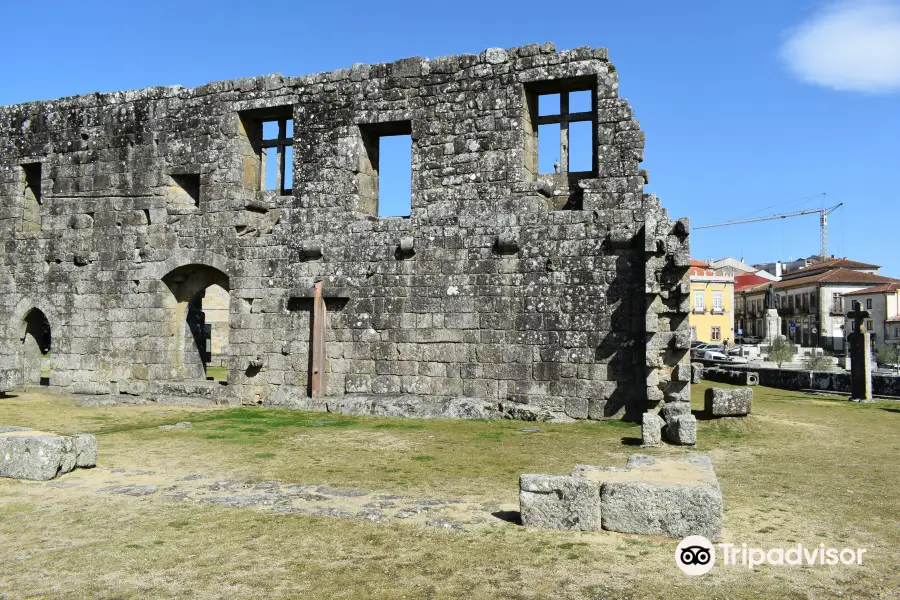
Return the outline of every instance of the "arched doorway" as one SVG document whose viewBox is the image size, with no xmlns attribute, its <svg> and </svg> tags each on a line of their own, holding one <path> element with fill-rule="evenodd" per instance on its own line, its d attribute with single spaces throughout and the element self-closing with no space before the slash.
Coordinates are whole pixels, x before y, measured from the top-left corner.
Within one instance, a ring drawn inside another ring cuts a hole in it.
<svg viewBox="0 0 900 600">
<path fill-rule="evenodd" d="M 52 341 L 52 334 L 50 324 L 45 314 L 39 308 L 33 308 L 26 313 L 22 323 L 22 346 L 20 356 L 20 362 L 24 386 L 50 385 L 50 356 Z"/>
<path fill-rule="evenodd" d="M 217 269 L 206 265 L 191 264 L 176 268 L 162 278 L 172 294 L 172 317 L 169 324 L 172 343 L 170 372 L 174 379 L 191 380 L 204 380 L 210 377 L 220 381 L 227 380 L 228 317 L 230 300 L 228 276 Z"/>
</svg>

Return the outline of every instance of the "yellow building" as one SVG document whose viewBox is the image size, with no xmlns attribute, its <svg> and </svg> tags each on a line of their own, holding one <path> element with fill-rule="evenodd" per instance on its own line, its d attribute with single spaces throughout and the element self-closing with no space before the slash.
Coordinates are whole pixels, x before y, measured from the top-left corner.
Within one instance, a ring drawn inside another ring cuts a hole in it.
<svg viewBox="0 0 900 600">
<path fill-rule="evenodd" d="M 716 274 L 707 263 L 692 260 L 690 271 L 690 298 L 691 306 L 690 321 L 692 341 L 719 343 L 727 340 L 730 345 L 734 345 L 734 277 Z"/>
</svg>

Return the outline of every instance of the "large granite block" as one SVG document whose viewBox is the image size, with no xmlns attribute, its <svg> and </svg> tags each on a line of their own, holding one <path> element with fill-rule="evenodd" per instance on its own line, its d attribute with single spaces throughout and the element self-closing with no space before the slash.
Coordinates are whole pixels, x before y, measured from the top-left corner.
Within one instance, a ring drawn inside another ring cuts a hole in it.
<svg viewBox="0 0 900 600">
<path fill-rule="evenodd" d="M 25 429 L 0 432 L 0 476 L 20 479 L 41 480 L 50 480 L 61 474 L 68 473 L 76 467 L 92 467 L 96 465 L 97 445 L 95 437 L 88 434 L 78 434 L 72 437 Z"/>
<path fill-rule="evenodd" d="M 575 476 L 532 474 L 522 474 L 520 478 L 520 512 L 523 525 L 563 530 L 599 530 L 601 525 L 600 498 L 598 485 L 592 481 Z"/>
<path fill-rule="evenodd" d="M 0 369 L 0 395 L 15 389 L 21 384 L 21 372 L 17 369 Z"/>
<path fill-rule="evenodd" d="M 625 471 L 599 471 L 586 473 L 585 477 L 599 483 L 601 487 L 601 512 L 603 529 L 620 532 L 683 538 L 690 535 L 701 535 L 711 540 L 721 539 L 723 504 L 721 491 L 709 457 L 699 455 L 680 460 L 648 458 Z"/>
<path fill-rule="evenodd" d="M 647 446 L 657 446 L 661 444 L 662 440 L 662 430 L 665 425 L 665 421 L 656 414 L 647 412 L 642 415 L 642 445 Z"/>
<path fill-rule="evenodd" d="M 666 430 L 666 437 L 671 443 L 679 445 L 692 445 L 696 444 L 696 418 L 690 413 L 685 415 L 677 415 L 668 420 Z"/>
<path fill-rule="evenodd" d="M 722 389 L 716 388 L 711 388 L 706 390 L 705 397 L 705 412 L 709 415 L 714 417 L 735 416 L 745 416 L 749 414 L 751 410 L 753 391 L 751 388 Z"/>
</svg>

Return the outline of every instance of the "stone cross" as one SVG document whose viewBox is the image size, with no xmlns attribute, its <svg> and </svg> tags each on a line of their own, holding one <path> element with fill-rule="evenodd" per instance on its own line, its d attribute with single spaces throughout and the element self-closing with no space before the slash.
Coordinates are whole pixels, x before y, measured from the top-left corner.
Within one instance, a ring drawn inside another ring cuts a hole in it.
<svg viewBox="0 0 900 600">
<path fill-rule="evenodd" d="M 862 310 L 859 301 L 853 301 L 853 311 L 848 313 L 847 317 L 854 320 L 853 331 L 848 335 L 848 339 L 851 359 L 851 401 L 862 402 L 872 402 L 872 388 L 871 341 L 869 333 L 864 330 L 865 319 L 870 316 L 870 312 Z"/>
<path fill-rule="evenodd" d="M 854 320 L 853 333 L 862 333 L 863 331 L 865 319 L 869 318 L 870 313 L 861 309 L 861 303 L 855 300 L 852 305 L 853 310 L 847 314 L 847 317 Z"/>
<path fill-rule="evenodd" d="M 325 348 L 326 308 L 323 293 L 323 281 L 317 281 L 314 287 L 313 311 L 312 318 L 311 361 L 310 387 L 311 397 L 316 398 L 323 396 L 324 389 L 323 382 L 326 355 Z"/>
</svg>

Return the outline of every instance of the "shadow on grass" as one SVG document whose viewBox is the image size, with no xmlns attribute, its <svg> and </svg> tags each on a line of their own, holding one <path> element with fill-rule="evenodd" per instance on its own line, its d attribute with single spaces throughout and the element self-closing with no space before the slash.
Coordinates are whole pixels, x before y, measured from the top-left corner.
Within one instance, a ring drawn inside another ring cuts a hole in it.
<svg viewBox="0 0 900 600">
<path fill-rule="evenodd" d="M 19 396 L 16 394 L 12 393 L 0 392 L 0 399 L 16 398 Z"/>
<path fill-rule="evenodd" d="M 717 418 L 709 414 L 704 410 L 691 410 L 693 416 L 699 421 L 704 421 L 717 420 Z"/>
<path fill-rule="evenodd" d="M 888 411 L 886 412 L 900 413 L 900 408 L 891 408 L 881 407 L 881 410 Z"/>
<path fill-rule="evenodd" d="M 518 511 L 497 511 L 490 514 L 500 520 L 511 523 L 517 525 L 522 525 L 521 517 L 521 513 Z"/>
<path fill-rule="evenodd" d="M 641 438 L 629 437 L 621 437 L 621 444 L 629 446 L 638 446 L 642 445 L 643 441 Z"/>
</svg>

